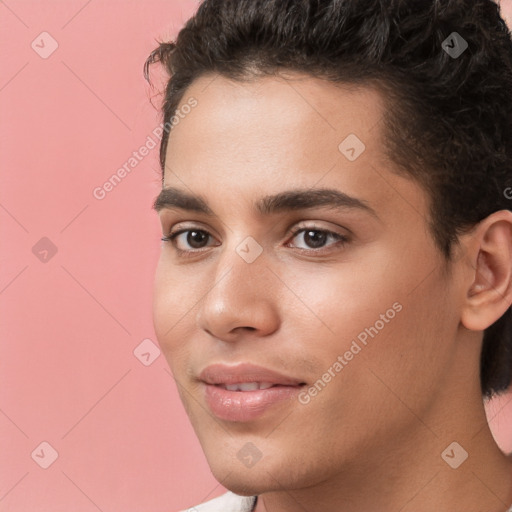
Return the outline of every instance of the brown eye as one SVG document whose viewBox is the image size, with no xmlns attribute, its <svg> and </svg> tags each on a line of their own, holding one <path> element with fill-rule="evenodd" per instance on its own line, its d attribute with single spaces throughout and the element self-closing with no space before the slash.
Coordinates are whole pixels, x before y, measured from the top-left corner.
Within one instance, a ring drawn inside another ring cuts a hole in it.
<svg viewBox="0 0 512 512">
<path fill-rule="evenodd" d="M 307 245 L 312 246 L 312 248 L 317 248 L 322 247 L 325 243 L 328 237 L 327 233 L 317 230 L 305 230 L 303 239 Z"/>
<path fill-rule="evenodd" d="M 348 241 L 347 237 L 343 235 L 327 230 L 309 227 L 305 228 L 301 228 L 293 232 L 293 239 L 298 238 L 299 235 L 302 235 L 302 239 L 306 247 L 298 247 L 299 249 L 310 250 L 320 249 L 324 247 L 327 240 L 334 239 L 334 243 L 328 245 L 335 245 L 337 241 L 342 245 Z"/>
<path fill-rule="evenodd" d="M 183 229 L 162 238 L 162 241 L 166 242 L 170 242 L 180 251 L 187 252 L 196 249 L 201 249 L 207 246 L 207 242 L 211 235 L 207 232 L 203 230 L 191 229 Z M 179 247 L 180 243 L 185 245 L 185 247 Z M 183 237 L 182 235 L 187 235 Z"/>
<path fill-rule="evenodd" d="M 193 230 L 188 230 L 186 238 L 186 242 L 193 248 L 202 248 L 207 240 L 209 235 L 205 231 Z"/>
</svg>

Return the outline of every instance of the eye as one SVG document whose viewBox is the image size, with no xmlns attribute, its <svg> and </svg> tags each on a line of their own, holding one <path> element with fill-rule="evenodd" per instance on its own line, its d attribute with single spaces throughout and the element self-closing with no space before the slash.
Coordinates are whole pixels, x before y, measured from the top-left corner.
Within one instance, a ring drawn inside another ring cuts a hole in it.
<svg viewBox="0 0 512 512">
<path fill-rule="evenodd" d="M 179 230 L 161 238 L 162 242 L 170 242 L 179 254 L 183 256 L 190 255 L 200 252 L 208 246 L 208 240 L 213 237 L 206 230 L 189 228 Z M 302 239 L 307 247 L 297 247 L 302 251 L 311 252 L 320 252 L 325 246 L 327 241 L 334 240 L 330 245 L 345 245 L 349 240 L 347 236 L 328 230 L 319 228 L 314 226 L 300 227 L 292 231 L 292 240 L 302 235 Z M 285 245 L 290 246 L 290 244 Z"/>
<path fill-rule="evenodd" d="M 348 242 L 348 238 L 344 235 L 328 230 L 318 228 L 315 226 L 309 226 L 296 229 L 292 232 L 293 240 L 302 234 L 302 240 L 306 245 L 306 247 L 298 247 L 302 250 L 311 250 L 315 251 L 324 247 L 327 240 L 331 239 L 335 241 L 332 245 L 336 245 L 336 241 L 342 246 Z"/>
<path fill-rule="evenodd" d="M 198 229 L 182 229 L 161 238 L 162 242 L 171 242 L 178 252 L 182 253 L 185 252 L 189 252 L 206 247 L 205 243 L 211 236 L 207 231 Z M 179 247 L 179 243 L 184 243 L 190 247 L 183 248 Z"/>
</svg>

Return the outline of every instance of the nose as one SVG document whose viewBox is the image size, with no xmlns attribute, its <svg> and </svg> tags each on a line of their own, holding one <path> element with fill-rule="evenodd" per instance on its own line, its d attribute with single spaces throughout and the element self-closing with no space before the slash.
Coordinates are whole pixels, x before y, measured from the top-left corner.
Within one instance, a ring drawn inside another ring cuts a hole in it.
<svg viewBox="0 0 512 512">
<path fill-rule="evenodd" d="M 198 308 L 196 318 L 197 325 L 212 336 L 223 341 L 233 342 L 245 337 L 251 332 L 251 337 L 261 337 L 270 335 L 279 328 L 280 320 L 278 312 L 279 280 L 273 272 L 267 267 L 263 253 L 254 261 L 248 264 L 234 249 L 227 257 L 221 256 L 215 270 L 208 274 L 207 291 Z"/>
</svg>

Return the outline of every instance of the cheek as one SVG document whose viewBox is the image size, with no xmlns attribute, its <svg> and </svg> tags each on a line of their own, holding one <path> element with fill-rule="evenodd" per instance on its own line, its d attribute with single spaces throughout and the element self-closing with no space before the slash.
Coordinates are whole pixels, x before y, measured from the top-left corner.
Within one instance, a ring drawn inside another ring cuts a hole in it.
<svg viewBox="0 0 512 512">
<path fill-rule="evenodd" d="M 185 282 L 179 271 L 170 264 L 166 256 L 163 252 L 156 268 L 153 290 L 153 321 L 155 332 L 161 348 L 173 373 L 184 365 L 179 363 L 185 358 L 188 345 L 187 341 L 194 334 L 191 330 L 194 305 L 201 295 L 200 291 L 195 291 L 193 286 L 185 286 Z"/>
<path fill-rule="evenodd" d="M 327 267 L 309 268 L 284 275 L 284 281 L 291 284 L 292 289 L 302 304 L 302 319 L 316 328 L 321 327 L 334 341 L 332 348 L 337 353 L 356 336 L 376 323 L 379 330 L 383 327 L 381 315 L 385 317 L 385 326 L 396 317 L 401 306 L 392 306 L 401 300 L 403 295 L 399 283 L 389 271 L 388 265 L 375 262 L 367 265 L 355 259 Z M 314 343 L 315 352 L 318 348 L 318 341 L 314 336 L 302 337 L 304 343 Z M 288 294 L 288 303 L 296 301 L 295 297 Z M 283 319 L 287 317 L 286 305 L 282 310 Z"/>
<path fill-rule="evenodd" d="M 348 365 L 352 380 L 342 385 L 357 386 L 369 380 L 371 370 L 405 391 L 410 382 L 417 383 L 419 387 L 427 379 L 434 380 L 439 375 L 451 349 L 449 343 L 441 345 L 443 337 L 455 335 L 458 324 L 449 288 L 433 252 L 429 267 L 423 265 L 424 261 L 413 255 L 397 258 L 397 250 L 393 254 L 382 252 L 366 259 L 355 258 L 335 267 L 319 269 L 314 272 L 290 272 L 284 281 L 293 283 L 293 289 L 304 305 L 302 318 L 295 324 L 300 325 L 301 339 L 305 352 L 315 353 L 325 368 L 317 368 L 318 372 L 326 371 L 336 361 L 338 356 L 347 353 Z M 319 342 L 318 332 L 327 333 Z M 286 319 L 285 305 L 282 314 Z"/>
</svg>

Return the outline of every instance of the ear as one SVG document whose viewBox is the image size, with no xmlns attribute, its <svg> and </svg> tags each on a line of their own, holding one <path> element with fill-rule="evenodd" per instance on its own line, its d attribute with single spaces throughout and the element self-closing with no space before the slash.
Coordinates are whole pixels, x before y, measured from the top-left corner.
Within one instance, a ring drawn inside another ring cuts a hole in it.
<svg viewBox="0 0 512 512">
<path fill-rule="evenodd" d="M 492 214 L 480 222 L 472 231 L 466 248 L 471 268 L 468 279 L 468 284 L 465 299 L 461 313 L 461 322 L 468 330 L 483 331 L 495 322 L 505 313 L 512 303 L 512 212 L 508 210 L 501 210 Z"/>
</svg>

